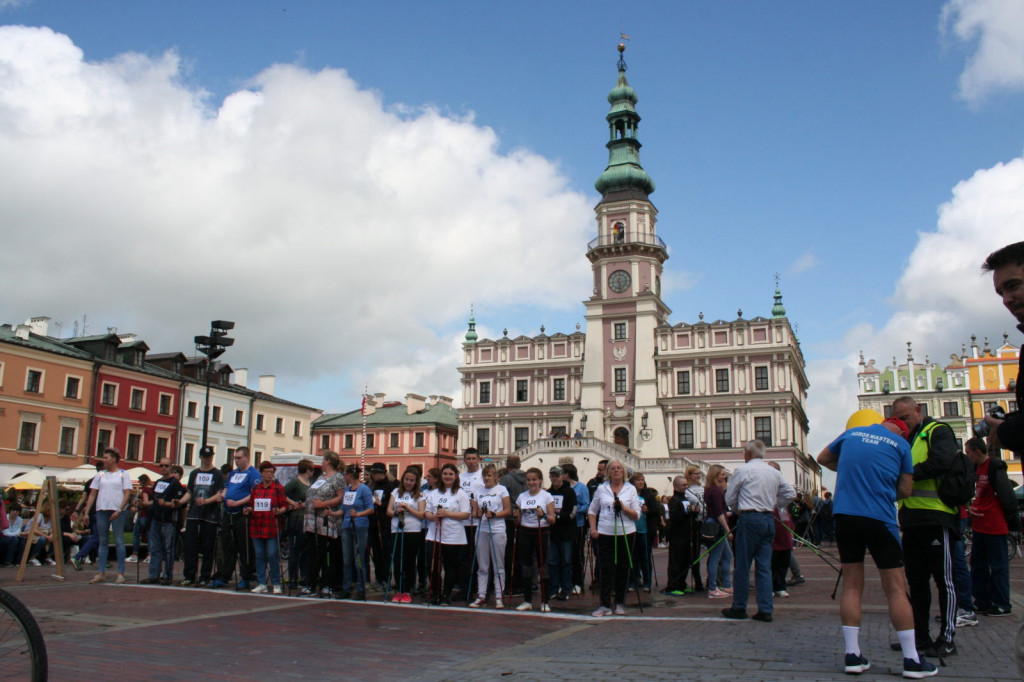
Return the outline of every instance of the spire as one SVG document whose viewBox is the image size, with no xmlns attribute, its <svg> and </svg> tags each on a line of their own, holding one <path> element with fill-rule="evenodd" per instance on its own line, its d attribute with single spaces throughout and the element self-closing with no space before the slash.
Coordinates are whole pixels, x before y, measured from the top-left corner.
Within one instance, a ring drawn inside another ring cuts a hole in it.
<svg viewBox="0 0 1024 682">
<path fill-rule="evenodd" d="M 775 280 L 776 286 L 774 294 L 774 304 L 772 308 L 772 318 L 775 319 L 784 318 L 787 314 L 782 302 L 782 295 L 779 286 L 779 277 L 776 273 Z"/>
<path fill-rule="evenodd" d="M 641 166 L 639 156 L 640 143 L 637 136 L 638 123 L 641 119 L 635 108 L 638 99 L 635 91 L 630 87 L 626 78 L 626 65 L 623 55 L 626 46 L 620 42 L 618 49 L 620 56 L 618 63 L 618 80 L 616 85 L 609 93 L 607 98 L 612 108 L 606 118 L 609 124 L 610 139 L 606 146 L 609 151 L 609 162 L 605 170 L 595 183 L 595 187 L 604 197 L 612 192 L 634 190 L 642 192 L 645 197 L 654 192 L 655 186 L 653 181 Z"/>
<path fill-rule="evenodd" d="M 465 343 L 474 343 L 478 340 L 478 336 L 475 330 L 475 319 L 473 309 L 471 306 L 471 312 L 468 324 L 468 330 L 465 336 Z"/>
</svg>

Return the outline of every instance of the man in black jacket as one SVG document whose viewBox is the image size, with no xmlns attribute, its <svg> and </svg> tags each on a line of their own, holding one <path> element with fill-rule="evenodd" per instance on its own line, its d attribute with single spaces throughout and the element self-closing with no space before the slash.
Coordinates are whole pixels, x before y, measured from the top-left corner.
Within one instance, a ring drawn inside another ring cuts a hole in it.
<svg viewBox="0 0 1024 682">
<path fill-rule="evenodd" d="M 693 514 L 690 510 L 690 503 L 686 495 L 687 482 L 685 476 L 676 476 L 673 482 L 673 495 L 668 504 L 668 522 L 666 533 L 669 545 L 668 576 L 663 594 L 681 596 L 685 593 L 687 577 L 692 560 L 691 545 L 691 536 L 693 528 Z"/>
</svg>

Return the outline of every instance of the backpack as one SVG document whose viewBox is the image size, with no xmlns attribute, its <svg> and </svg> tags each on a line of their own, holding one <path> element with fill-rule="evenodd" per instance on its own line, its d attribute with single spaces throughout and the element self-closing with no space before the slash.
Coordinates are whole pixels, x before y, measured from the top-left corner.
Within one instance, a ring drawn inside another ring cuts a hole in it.
<svg viewBox="0 0 1024 682">
<path fill-rule="evenodd" d="M 963 452 L 959 451 L 955 455 L 949 470 L 940 478 L 937 491 L 939 498 L 944 504 L 955 508 L 967 504 L 974 498 L 976 485 L 975 476 L 975 468 Z"/>
</svg>

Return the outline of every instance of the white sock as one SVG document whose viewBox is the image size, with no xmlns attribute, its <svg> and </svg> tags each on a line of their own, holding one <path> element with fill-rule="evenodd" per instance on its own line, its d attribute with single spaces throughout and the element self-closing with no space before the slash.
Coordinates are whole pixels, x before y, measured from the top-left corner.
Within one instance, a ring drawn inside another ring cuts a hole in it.
<svg viewBox="0 0 1024 682">
<path fill-rule="evenodd" d="M 915 631 L 911 628 L 910 630 L 898 631 L 896 633 L 902 648 L 904 658 L 908 658 L 916 662 L 920 661 L 917 650 L 915 640 Z"/>
<path fill-rule="evenodd" d="M 842 629 L 845 641 L 846 653 L 851 653 L 859 656 L 861 652 L 859 645 L 859 626 L 842 626 Z"/>
</svg>

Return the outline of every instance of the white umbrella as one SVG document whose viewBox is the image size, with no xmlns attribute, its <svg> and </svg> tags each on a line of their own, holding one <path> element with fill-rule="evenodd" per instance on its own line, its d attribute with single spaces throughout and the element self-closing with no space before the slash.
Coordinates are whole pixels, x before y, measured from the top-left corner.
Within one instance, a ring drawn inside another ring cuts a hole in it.
<svg viewBox="0 0 1024 682">
<path fill-rule="evenodd" d="M 40 469 L 36 469 L 13 477 L 7 481 L 6 486 L 10 486 L 19 483 L 25 484 L 26 483 L 33 485 L 37 487 L 41 487 L 46 478 L 46 473 Z"/>
<path fill-rule="evenodd" d="M 87 481 L 95 476 L 96 470 L 94 464 L 83 464 L 79 466 L 61 473 L 56 476 L 58 483 L 66 484 L 67 483 L 76 483 L 83 484 Z"/>
</svg>

